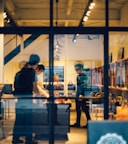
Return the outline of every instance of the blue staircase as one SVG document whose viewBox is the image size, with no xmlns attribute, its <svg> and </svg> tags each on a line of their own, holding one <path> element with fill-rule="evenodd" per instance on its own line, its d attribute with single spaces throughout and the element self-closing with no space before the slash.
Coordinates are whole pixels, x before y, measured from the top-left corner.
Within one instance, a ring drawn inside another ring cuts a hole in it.
<svg viewBox="0 0 128 144">
<path fill-rule="evenodd" d="M 19 45 L 7 55 L 4 57 L 4 66 L 6 64 L 11 60 L 18 54 L 19 54 L 21 50 L 21 46 Z M 32 34 L 31 36 L 27 38 L 24 42 L 24 49 L 28 47 L 32 42 L 38 38 L 41 34 Z"/>
</svg>

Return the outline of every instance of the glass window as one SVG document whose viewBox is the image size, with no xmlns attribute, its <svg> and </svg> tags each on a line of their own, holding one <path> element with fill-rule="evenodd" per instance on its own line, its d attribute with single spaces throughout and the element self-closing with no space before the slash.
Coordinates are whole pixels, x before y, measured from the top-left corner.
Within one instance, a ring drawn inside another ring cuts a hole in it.
<svg viewBox="0 0 128 144">
<path fill-rule="evenodd" d="M 48 35 L 40 34 L 24 34 L 20 35 L 16 34 L 8 34 L 4 36 L 4 81 L 0 85 L 0 114 L 0 122 L 4 121 L 2 131 L 0 131 L 0 137 L 5 137 L 5 139 L 0 140 L 5 144 L 8 137 L 10 143 L 20 143 L 25 141 L 29 141 L 29 143 L 32 143 L 32 139 L 35 139 L 37 141 L 42 140 L 49 141 L 49 107 L 47 103 L 48 100 L 46 99 L 49 95 L 49 91 L 44 88 L 43 80 L 45 69 L 45 65 L 48 65 L 49 61 L 49 53 L 48 55 L 49 47 L 48 40 Z M 13 134 L 10 136 L 10 132 Z"/>
<path fill-rule="evenodd" d="M 62 35 L 54 35 L 54 65 L 59 67 L 63 67 L 64 73 L 64 80 L 62 83 L 61 78 L 61 70 L 57 73 L 53 73 L 55 74 L 54 78 L 55 77 L 59 79 L 54 79 L 54 84 L 59 89 L 54 89 L 54 96 L 62 98 L 60 97 L 66 96 L 68 100 L 61 99 L 57 99 L 57 103 L 62 105 L 60 106 L 67 104 L 71 104 L 70 111 L 70 122 L 69 120 L 70 127 L 70 131 L 68 131 L 68 135 L 68 139 L 70 143 L 79 143 L 83 144 L 87 142 L 87 138 L 85 134 L 86 131 L 83 129 L 78 129 L 78 133 L 76 128 L 83 127 L 84 129 L 87 125 L 88 120 L 100 120 L 104 119 L 104 103 L 102 98 L 103 94 L 103 84 L 104 86 L 103 79 L 104 74 L 103 71 L 103 65 L 104 67 L 103 56 L 104 52 L 103 51 L 104 46 L 103 45 L 103 39 L 104 39 L 103 35 L 95 34 L 91 35 L 83 34 L 77 35 L 77 36 L 73 34 L 69 35 L 66 34 Z M 66 120 L 66 116 L 60 121 L 59 122 L 61 123 Z M 64 116 L 64 112 L 61 116 L 58 115 L 59 120 L 60 120 L 59 116 L 60 117 Z M 68 130 L 68 126 L 67 124 L 65 128 L 63 131 L 67 129 Z M 75 100 L 75 98 L 79 97 L 84 99 L 79 99 Z M 79 140 L 77 134 L 81 134 Z M 75 133 L 76 137 L 72 138 Z M 83 111 L 79 111 L 83 107 Z M 63 89 L 61 89 L 61 88 L 63 84 Z M 56 139 L 54 143 L 57 143 Z M 74 98 L 74 99 L 70 99 L 71 97 Z M 76 113 L 76 109 L 77 111 L 79 113 Z M 77 103 L 77 107 L 75 106 Z"/>
</svg>

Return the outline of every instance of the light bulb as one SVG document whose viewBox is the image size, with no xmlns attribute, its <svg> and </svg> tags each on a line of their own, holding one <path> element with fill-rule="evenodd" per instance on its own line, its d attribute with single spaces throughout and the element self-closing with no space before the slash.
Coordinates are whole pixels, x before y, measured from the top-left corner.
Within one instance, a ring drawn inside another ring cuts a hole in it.
<svg viewBox="0 0 128 144">
<path fill-rule="evenodd" d="M 89 10 L 88 9 L 87 14 L 90 14 L 92 12 Z"/>
<path fill-rule="evenodd" d="M 86 16 L 84 16 L 83 21 L 87 21 L 88 19 L 88 17 Z"/>
<path fill-rule="evenodd" d="M 78 37 L 79 35 L 77 32 L 76 36 Z"/>
<path fill-rule="evenodd" d="M 90 16 L 90 13 L 86 13 L 86 16 Z"/>
<path fill-rule="evenodd" d="M 95 5 L 95 3 L 93 2 L 90 4 L 93 8 Z"/>
<path fill-rule="evenodd" d="M 89 9 L 93 9 L 95 5 L 95 4 L 96 3 L 92 2 L 89 7 Z"/>
<path fill-rule="evenodd" d="M 73 39 L 73 42 L 76 43 L 76 39 Z"/>
<path fill-rule="evenodd" d="M 4 19 L 7 18 L 7 15 L 5 11 L 3 14 L 3 17 Z"/>
<path fill-rule="evenodd" d="M 7 23 L 10 23 L 10 19 L 9 20 L 8 18 Z"/>
<path fill-rule="evenodd" d="M 55 47 L 58 48 L 59 46 L 57 43 Z"/>
</svg>

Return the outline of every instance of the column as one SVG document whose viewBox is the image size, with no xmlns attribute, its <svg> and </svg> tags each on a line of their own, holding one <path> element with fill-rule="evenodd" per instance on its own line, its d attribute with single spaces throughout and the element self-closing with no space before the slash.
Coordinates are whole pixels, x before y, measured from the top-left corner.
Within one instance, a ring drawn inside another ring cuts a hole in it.
<svg viewBox="0 0 128 144">
<path fill-rule="evenodd" d="M 0 34 L 0 83 L 3 83 L 4 81 L 4 77 L 3 79 L 4 76 L 3 75 L 4 61 L 4 34 Z M 0 0 L 0 27 L 3 27 L 4 25 L 3 13 L 4 11 L 4 0 Z"/>
</svg>

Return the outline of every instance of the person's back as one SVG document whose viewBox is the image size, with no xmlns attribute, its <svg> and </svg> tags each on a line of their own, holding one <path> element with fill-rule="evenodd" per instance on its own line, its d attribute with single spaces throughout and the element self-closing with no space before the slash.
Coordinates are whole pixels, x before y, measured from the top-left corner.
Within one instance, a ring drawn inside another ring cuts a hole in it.
<svg viewBox="0 0 128 144">
<path fill-rule="evenodd" d="M 33 108 L 33 99 L 31 98 L 29 98 L 33 96 L 33 91 L 34 87 L 36 87 L 36 80 L 34 68 L 35 68 L 40 59 L 39 58 L 37 55 L 31 55 L 29 61 L 21 70 L 21 71 L 17 73 L 15 77 L 14 88 L 15 88 L 14 93 L 16 97 L 17 95 L 18 100 L 16 104 L 16 110 L 15 108 L 16 113 L 16 117 L 13 130 L 13 136 L 12 143 L 14 144 L 23 143 L 22 139 L 21 141 L 20 138 L 21 136 L 25 136 L 25 144 L 37 144 L 37 142 L 33 140 L 32 133 L 33 135 L 32 126 L 32 122 L 33 114 L 32 116 Z"/>
<path fill-rule="evenodd" d="M 17 72 L 15 76 L 14 87 L 14 95 L 23 95 L 32 94 L 33 88 L 33 82 L 35 77 L 35 73 L 33 69 L 32 68 L 28 68 L 24 67 L 21 71 Z"/>
</svg>

